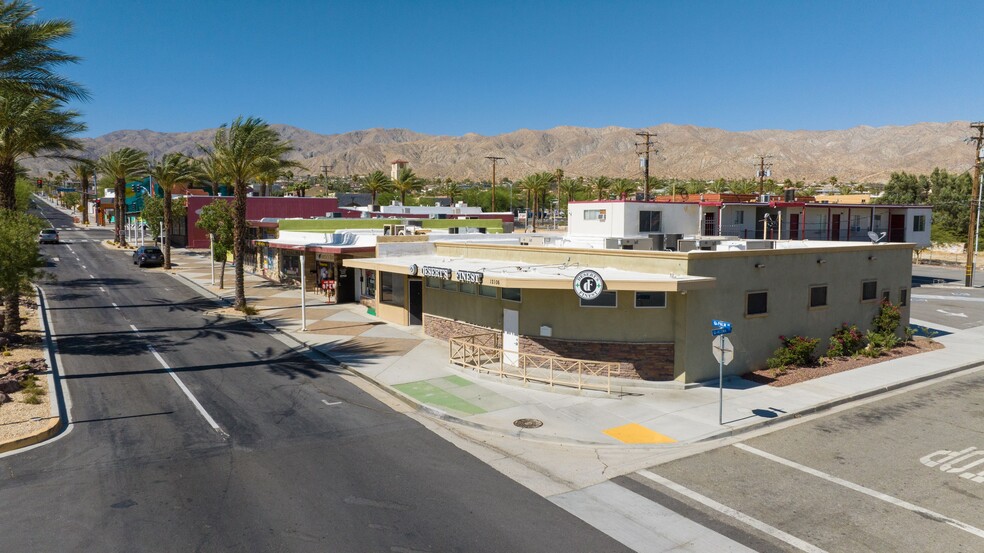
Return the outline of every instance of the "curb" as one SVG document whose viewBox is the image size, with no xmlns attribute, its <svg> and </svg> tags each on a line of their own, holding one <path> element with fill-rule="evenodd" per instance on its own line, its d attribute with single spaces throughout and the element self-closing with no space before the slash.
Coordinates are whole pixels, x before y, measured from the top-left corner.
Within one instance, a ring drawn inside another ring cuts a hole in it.
<svg viewBox="0 0 984 553">
<path fill-rule="evenodd" d="M 518 429 L 495 427 L 462 419 L 436 408 L 420 402 L 360 372 L 329 354 L 258 317 L 243 315 L 243 319 L 249 322 L 260 324 L 288 338 L 300 346 L 336 364 L 350 374 L 356 376 L 405 403 L 416 411 L 431 418 L 462 426 L 521 439 L 561 445 L 573 445 L 625 450 L 626 449 L 647 450 L 664 449 L 712 441 L 737 436 L 808 415 L 829 410 L 841 405 L 858 401 L 979 367 L 984 366 L 984 360 L 976 361 L 884 386 L 830 400 L 776 417 L 749 424 L 670 444 L 616 444 L 537 435 Z M 229 304 L 228 300 L 182 275 L 174 273 L 172 275 L 185 281 L 191 288 L 200 290 L 211 295 L 220 303 Z"/>
<path fill-rule="evenodd" d="M 49 369 L 46 378 L 48 386 L 50 409 L 49 423 L 40 430 L 31 434 L 0 443 L 0 453 L 5 453 L 43 442 L 59 434 L 65 427 L 65 414 L 62 409 L 61 389 L 56 387 L 59 380 L 56 376 L 56 366 L 53 362 L 53 347 L 46 315 L 46 301 L 44 301 L 43 292 L 39 286 L 35 285 L 38 314 L 43 334 L 45 338 L 44 357 Z"/>
</svg>

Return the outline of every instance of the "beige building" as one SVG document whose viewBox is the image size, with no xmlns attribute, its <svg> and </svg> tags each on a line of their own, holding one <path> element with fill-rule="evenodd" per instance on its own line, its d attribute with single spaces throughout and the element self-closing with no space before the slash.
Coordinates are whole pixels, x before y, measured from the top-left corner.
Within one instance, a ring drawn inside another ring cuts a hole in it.
<svg viewBox="0 0 984 553">
<path fill-rule="evenodd" d="M 522 353 L 618 364 L 617 377 L 690 383 L 717 378 L 718 366 L 712 351 L 711 321 L 716 318 L 733 324 L 734 361 L 724 369 L 727 374 L 740 374 L 762 367 L 770 354 L 780 345 L 779 335 L 802 335 L 821 339 L 824 348 L 831 333 L 844 322 L 868 329 L 884 298 L 902 306 L 903 324 L 908 324 L 912 244 L 789 240 L 727 241 L 710 248 L 683 252 L 599 246 L 596 242 L 529 236 L 487 239 L 444 241 L 437 237 L 379 237 L 375 258 L 345 260 L 345 266 L 376 272 L 377 314 L 385 320 L 406 325 L 422 325 L 427 334 L 444 339 L 466 336 L 489 336 L 507 365 Z"/>
</svg>

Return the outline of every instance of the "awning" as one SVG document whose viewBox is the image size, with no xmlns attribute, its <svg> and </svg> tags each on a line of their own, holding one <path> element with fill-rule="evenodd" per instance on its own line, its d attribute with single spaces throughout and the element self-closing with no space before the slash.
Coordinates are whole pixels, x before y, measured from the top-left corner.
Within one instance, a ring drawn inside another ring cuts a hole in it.
<svg viewBox="0 0 984 553">
<path fill-rule="evenodd" d="M 455 281 L 476 283 L 503 288 L 548 289 L 571 289 L 574 277 L 584 270 L 593 270 L 603 278 L 607 290 L 657 291 L 674 292 L 715 287 L 716 279 L 712 277 L 630 271 L 619 269 L 571 264 L 538 265 L 530 263 L 469 258 L 452 258 L 431 255 L 427 256 L 401 256 L 377 258 L 346 259 L 343 266 L 416 276 L 433 276 Z"/>
<path fill-rule="evenodd" d="M 375 235 L 343 233 L 325 234 L 325 242 L 314 242 L 297 238 L 263 239 L 253 241 L 254 245 L 277 249 L 336 254 L 374 252 L 376 243 Z"/>
</svg>

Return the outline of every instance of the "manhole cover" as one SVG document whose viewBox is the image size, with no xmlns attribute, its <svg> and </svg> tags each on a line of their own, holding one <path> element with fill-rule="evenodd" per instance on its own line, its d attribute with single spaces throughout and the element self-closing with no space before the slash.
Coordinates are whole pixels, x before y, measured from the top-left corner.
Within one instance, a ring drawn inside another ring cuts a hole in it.
<svg viewBox="0 0 984 553">
<path fill-rule="evenodd" d="M 513 424 L 518 427 L 528 429 L 541 427 L 544 423 L 538 419 L 526 418 L 515 420 Z"/>
</svg>

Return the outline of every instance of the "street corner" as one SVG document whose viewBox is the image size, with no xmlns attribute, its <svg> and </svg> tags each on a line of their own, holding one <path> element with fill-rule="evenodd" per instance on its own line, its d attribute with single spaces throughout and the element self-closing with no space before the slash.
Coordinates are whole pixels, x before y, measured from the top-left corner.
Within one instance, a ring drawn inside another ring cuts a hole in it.
<svg viewBox="0 0 984 553">
<path fill-rule="evenodd" d="M 58 416 L 50 418 L 28 421 L 22 435 L 16 438 L 0 442 L 0 454 L 6 453 L 41 443 L 51 438 L 60 433 L 64 426 L 62 418 Z"/>
</svg>

